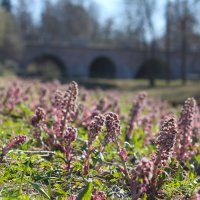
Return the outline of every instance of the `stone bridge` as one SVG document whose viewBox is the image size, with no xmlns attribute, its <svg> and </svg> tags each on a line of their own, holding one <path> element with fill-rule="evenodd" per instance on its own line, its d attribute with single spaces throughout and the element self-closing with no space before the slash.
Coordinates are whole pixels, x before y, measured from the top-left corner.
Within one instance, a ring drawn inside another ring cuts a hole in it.
<svg viewBox="0 0 200 200">
<path fill-rule="evenodd" d="M 160 51 L 155 53 L 153 57 L 147 52 L 141 51 L 137 51 L 132 49 L 118 48 L 99 48 L 87 47 L 65 46 L 59 46 L 31 45 L 27 45 L 25 49 L 20 62 L 20 66 L 21 72 L 25 73 L 28 66 L 35 61 L 39 59 L 49 59 L 55 62 L 60 70 L 61 70 L 64 77 L 73 78 L 86 78 L 90 77 L 111 78 L 117 78 L 124 79 L 135 78 L 139 77 L 142 67 L 149 61 L 153 59 L 158 61 L 161 63 L 166 63 L 166 52 Z M 187 54 L 186 72 L 187 74 L 200 75 L 200 52 L 191 52 Z M 181 56 L 179 52 L 170 52 L 170 60 L 169 67 L 171 74 L 172 78 L 181 78 Z"/>
</svg>

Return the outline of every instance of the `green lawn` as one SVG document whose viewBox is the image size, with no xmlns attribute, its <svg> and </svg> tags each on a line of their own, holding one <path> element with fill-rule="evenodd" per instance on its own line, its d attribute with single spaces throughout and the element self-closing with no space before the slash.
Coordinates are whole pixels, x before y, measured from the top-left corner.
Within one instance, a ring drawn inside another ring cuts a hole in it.
<svg viewBox="0 0 200 200">
<path fill-rule="evenodd" d="M 115 80 L 95 79 L 97 80 L 91 79 L 87 79 L 89 80 L 83 80 L 77 81 L 84 85 L 90 89 L 101 88 L 107 90 L 115 90 L 120 91 L 120 93 L 128 95 L 133 95 L 142 90 L 143 91 L 147 91 L 150 96 L 161 99 L 166 100 L 174 104 L 183 103 L 187 97 L 195 97 L 199 102 L 200 100 L 200 80 L 196 80 L 194 81 L 188 80 L 186 84 L 187 85 L 182 85 L 182 84 L 181 80 L 174 80 L 169 83 L 171 84 L 166 84 L 166 81 L 162 80 L 157 80 L 156 83 L 156 87 L 153 88 L 149 87 L 148 82 L 147 80 Z"/>
</svg>

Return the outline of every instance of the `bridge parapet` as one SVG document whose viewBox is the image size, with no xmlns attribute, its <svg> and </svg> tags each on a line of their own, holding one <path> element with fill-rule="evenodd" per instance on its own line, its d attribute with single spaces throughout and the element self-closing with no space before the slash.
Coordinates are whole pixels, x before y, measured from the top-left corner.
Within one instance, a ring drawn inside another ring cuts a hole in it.
<svg viewBox="0 0 200 200">
<path fill-rule="evenodd" d="M 23 54 L 20 65 L 22 71 L 26 71 L 27 66 L 36 59 L 40 57 L 48 57 L 56 61 L 62 65 L 63 73 L 70 78 L 76 77 L 83 78 L 88 78 L 91 74 L 91 67 L 94 63 L 96 61 L 100 60 L 100 58 L 104 58 L 104 62 L 106 60 L 109 62 L 106 64 L 101 64 L 107 66 L 110 75 L 106 75 L 106 71 L 104 68 L 105 76 L 108 78 L 117 78 L 128 79 L 136 77 L 139 70 L 143 63 L 148 60 L 152 58 L 148 52 L 141 51 L 137 51 L 132 49 L 121 49 L 113 48 L 109 49 L 103 48 L 79 47 L 60 46 L 54 45 L 55 46 L 35 45 L 27 45 Z M 192 74 L 193 73 L 200 73 L 200 69 L 199 65 L 200 61 L 200 52 L 192 52 L 187 55 L 187 72 Z M 171 52 L 170 55 L 171 59 L 170 66 L 170 70 L 173 78 L 181 78 L 181 55 L 177 52 Z M 155 58 L 161 60 L 162 62 L 166 62 L 166 53 L 162 51 L 156 53 Z M 111 64 L 114 65 L 109 68 L 109 63 L 113 63 Z M 111 70 L 111 68 L 113 71 L 113 75 Z"/>
</svg>

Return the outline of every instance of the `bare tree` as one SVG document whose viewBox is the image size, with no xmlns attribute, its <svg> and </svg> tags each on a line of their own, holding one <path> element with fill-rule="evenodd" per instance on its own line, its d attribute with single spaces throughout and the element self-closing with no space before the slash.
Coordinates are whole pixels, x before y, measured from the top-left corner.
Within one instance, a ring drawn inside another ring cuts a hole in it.
<svg viewBox="0 0 200 200">
<path fill-rule="evenodd" d="M 168 53 L 172 50 L 175 50 L 180 52 L 181 60 L 181 75 L 182 83 L 184 84 L 186 83 L 187 75 L 187 55 L 188 51 L 191 51 L 196 44 L 193 42 L 194 38 L 195 38 L 199 37 L 196 32 L 195 28 L 197 27 L 198 18 L 195 14 L 195 10 L 198 6 L 198 1 L 192 0 L 188 1 L 186 0 L 182 0 L 170 1 L 168 0 L 166 6 L 166 23 L 165 44 L 166 56 L 169 67 L 170 59 L 170 53 Z"/>
<path fill-rule="evenodd" d="M 1 3 L 2 7 L 4 7 L 7 12 L 11 12 L 12 8 L 11 1 L 9 0 L 2 0 Z"/>
<path fill-rule="evenodd" d="M 123 3 L 122 7 L 124 11 L 124 18 L 121 19 L 123 20 L 121 23 L 124 30 L 123 35 L 123 39 L 125 43 L 128 43 L 133 45 L 131 46 L 137 49 L 143 49 L 147 47 L 146 45 L 145 45 L 147 41 L 146 42 L 145 29 L 146 17 L 140 0 L 124 0 Z"/>
<path fill-rule="evenodd" d="M 88 41 L 91 39 L 91 35 L 94 34 L 94 26 L 98 25 L 95 20 L 96 19 L 93 19 L 89 12 L 83 5 L 83 1 L 76 1 L 76 5 L 72 0 L 61 0 L 54 4 L 53 4 L 49 1 L 46 2 L 42 15 L 41 24 L 41 32 L 43 32 L 43 39 L 46 41 L 53 41 L 62 43 L 76 40 L 80 42 L 81 41 Z"/>
<path fill-rule="evenodd" d="M 114 21 L 112 18 L 108 18 L 104 23 L 101 28 L 101 41 L 104 45 L 107 44 L 112 43 L 112 38 L 114 30 L 113 31 Z"/>
<path fill-rule="evenodd" d="M 188 15 L 188 7 L 187 0 L 184 0 L 182 3 L 182 11 L 183 13 L 181 17 L 181 12 L 179 9 L 180 20 L 181 36 L 181 54 L 182 76 L 182 82 L 185 86 L 186 82 L 186 72 L 187 56 L 187 38 L 187 31 Z M 178 1 L 179 5 L 179 8 L 181 8 L 180 5 L 180 1 Z"/>
<path fill-rule="evenodd" d="M 22 48 L 22 41 L 21 39 L 19 30 L 11 14 L 5 10 L 0 7 L 0 59 L 3 63 L 6 59 L 13 59 L 11 58 L 17 59 L 20 55 Z"/>
<path fill-rule="evenodd" d="M 156 1 L 154 0 L 142 0 L 142 2 L 141 6 L 143 7 L 144 11 L 143 10 L 144 14 L 146 23 L 145 26 L 148 28 L 146 29 L 150 34 L 151 38 L 150 53 L 151 57 L 154 57 L 155 55 L 157 43 L 157 40 L 155 30 L 155 25 L 153 20 L 153 16 L 155 12 L 156 5 Z"/>
<path fill-rule="evenodd" d="M 156 69 L 160 62 L 155 61 L 155 55 L 157 44 L 157 37 L 155 29 L 155 23 L 153 19 L 156 10 L 156 0 L 125 0 L 124 2 L 127 21 L 126 29 L 127 35 L 131 35 L 135 37 L 136 40 L 142 41 L 143 47 L 149 54 L 152 59 L 152 62 L 148 62 L 148 67 L 144 65 L 145 68 L 150 68 L 151 76 L 149 73 L 149 82 L 150 86 L 155 86 L 155 79 L 157 76 Z M 128 41 L 130 37 L 128 37 Z M 144 54 L 144 58 L 145 60 L 145 56 Z M 134 40 L 129 40 L 132 41 Z"/>
<path fill-rule="evenodd" d="M 25 0 L 19 0 L 18 3 L 18 7 L 17 5 L 15 16 L 15 20 L 20 31 L 21 35 L 25 42 L 26 41 L 33 41 L 36 36 L 36 31 L 37 33 L 36 26 L 34 24 L 31 13 L 29 10 L 29 2 Z"/>
<path fill-rule="evenodd" d="M 149 84 L 151 87 L 155 87 L 155 80 L 157 77 L 159 73 L 160 68 L 161 68 L 160 62 L 155 59 L 155 55 L 157 50 L 157 39 L 155 29 L 155 25 L 153 20 L 153 16 L 155 12 L 156 5 L 156 1 L 154 0 L 142 0 L 142 2 L 141 6 L 142 6 L 145 18 L 145 21 L 146 31 L 149 32 L 150 36 L 150 52 L 149 52 L 152 59 L 149 62 L 149 67 L 151 67 L 149 75 Z"/>
<path fill-rule="evenodd" d="M 166 30 L 165 43 L 166 59 L 166 80 L 168 84 L 170 83 L 171 75 L 170 69 L 171 59 L 170 53 L 171 49 L 171 2 L 168 0 L 167 0 L 165 13 L 166 25 Z"/>
</svg>

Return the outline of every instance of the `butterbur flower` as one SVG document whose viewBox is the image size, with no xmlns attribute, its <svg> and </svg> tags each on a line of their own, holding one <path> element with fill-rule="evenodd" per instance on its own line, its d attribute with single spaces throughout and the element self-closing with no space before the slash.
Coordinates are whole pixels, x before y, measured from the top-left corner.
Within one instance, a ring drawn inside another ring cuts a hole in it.
<svg viewBox="0 0 200 200">
<path fill-rule="evenodd" d="M 99 110 L 93 110 L 91 113 L 89 110 L 85 109 L 84 113 L 83 116 L 84 114 L 83 118 L 82 122 L 81 122 L 84 127 L 88 127 L 90 124 L 93 118 L 98 115 L 101 114 Z"/>
<path fill-rule="evenodd" d="M 153 176 L 151 182 L 151 192 L 153 196 L 154 196 L 158 188 L 158 177 L 163 169 L 167 166 L 167 160 L 171 158 L 172 155 L 174 150 L 174 146 L 176 141 L 177 129 L 176 121 L 174 117 L 173 116 L 169 116 L 162 124 L 158 136 L 156 144 L 157 148 L 157 152 L 156 153 L 152 158 L 151 160 L 152 160 L 154 164 L 153 171 Z"/>
<path fill-rule="evenodd" d="M 2 152 L 0 156 L 0 160 L 1 162 L 3 158 L 7 153 L 8 151 L 17 146 L 25 143 L 27 138 L 25 135 L 22 135 L 18 136 L 14 138 L 11 139 L 8 144 L 4 147 L 3 146 Z"/>
<path fill-rule="evenodd" d="M 46 125 L 46 114 L 43 108 L 38 107 L 35 112 L 34 116 L 31 119 L 31 123 L 34 127 L 33 132 L 33 136 L 36 138 L 40 138 L 41 134 L 41 130 L 43 130 L 47 132 L 48 132 L 48 129 Z"/>
<path fill-rule="evenodd" d="M 103 112 L 103 110 L 104 110 L 107 103 L 106 99 L 105 98 L 101 98 L 96 106 L 95 110 L 97 110 Z"/>
<path fill-rule="evenodd" d="M 54 95 L 53 99 L 52 100 L 52 104 L 54 107 L 55 108 L 60 110 L 62 106 L 64 95 L 61 91 L 57 90 Z"/>
<path fill-rule="evenodd" d="M 102 144 L 101 150 L 102 150 L 104 146 L 111 142 L 112 142 L 116 143 L 118 152 L 118 154 L 122 162 L 123 166 L 119 166 L 120 169 L 125 175 L 129 181 L 130 183 L 130 177 L 126 166 L 126 162 L 128 157 L 128 153 L 127 152 L 122 146 L 121 142 L 118 138 L 119 134 L 121 133 L 120 122 L 118 115 L 114 113 L 111 112 L 105 115 L 105 121 L 106 129 L 107 133 Z"/>
<path fill-rule="evenodd" d="M 91 144 L 95 139 L 98 134 L 99 133 L 101 132 L 105 122 L 105 119 L 103 115 L 99 114 L 100 115 L 96 115 L 94 118 L 94 120 L 92 120 L 88 128 L 88 142 L 89 144 L 88 143 L 89 147 Z"/>
<path fill-rule="evenodd" d="M 37 126 L 41 123 L 39 122 L 46 122 L 46 114 L 43 108 L 38 107 L 35 112 L 35 114 L 31 119 L 31 124 L 35 127 L 39 127 Z"/>
<path fill-rule="evenodd" d="M 72 156 L 72 142 L 76 140 L 77 138 L 77 129 L 73 127 L 67 127 L 67 129 L 65 133 L 64 135 L 63 133 L 63 141 L 61 145 L 63 153 L 65 154 L 65 164 L 63 166 L 64 169 L 69 170 L 70 170 L 71 166 Z"/>
<path fill-rule="evenodd" d="M 181 160 L 185 160 L 190 155 L 192 147 L 192 131 L 194 119 L 195 112 L 196 102 L 194 98 L 188 98 L 185 102 L 182 108 L 178 122 L 178 128 L 177 143 L 176 150 L 178 155 L 177 156 L 178 159 Z"/>
<path fill-rule="evenodd" d="M 67 91 L 65 92 L 63 101 L 62 105 L 62 109 L 63 113 L 68 112 L 72 115 L 74 115 L 76 112 L 77 107 L 76 102 L 76 101 L 78 97 L 78 86 L 76 82 L 74 81 L 72 82 L 71 82 Z M 71 116 L 69 116 L 70 119 L 70 117 L 74 118 Z"/>
<path fill-rule="evenodd" d="M 115 101 L 114 99 L 113 106 L 113 112 L 118 114 L 119 116 L 120 114 L 120 110 L 119 101 L 117 98 Z"/>
<path fill-rule="evenodd" d="M 96 190 L 93 192 L 92 198 L 91 196 L 91 200 L 106 200 L 106 196 L 105 192 Z"/>
<path fill-rule="evenodd" d="M 81 123 L 84 127 L 88 127 L 93 119 L 94 119 L 94 117 L 102 113 L 104 113 L 105 108 L 107 104 L 107 102 L 105 98 L 101 98 L 97 104 L 96 103 L 95 107 L 90 110 L 85 108 L 83 114 L 83 118 L 82 116 L 83 120 L 82 118 Z"/>
<path fill-rule="evenodd" d="M 87 154 L 85 156 L 85 162 L 84 169 L 83 173 L 86 174 L 88 173 L 89 169 L 89 162 L 90 154 L 92 153 L 93 149 L 92 145 L 91 147 L 93 141 L 94 141 L 97 136 L 102 130 L 105 120 L 103 115 L 100 114 L 96 116 L 95 115 L 94 120 L 92 120 L 88 128 L 88 140 L 87 149 L 88 147 Z"/>
<path fill-rule="evenodd" d="M 78 96 L 78 87 L 77 83 L 73 81 L 73 82 L 70 83 L 68 88 L 66 92 L 64 92 L 64 93 L 58 90 L 55 93 L 54 97 L 52 101 L 52 105 L 54 106 L 54 110 L 55 114 L 63 113 L 62 114 L 62 131 L 64 131 L 65 126 L 67 122 L 72 121 L 73 121 L 74 118 L 77 110 L 77 106 L 76 103 Z"/>
<path fill-rule="evenodd" d="M 103 143 L 103 147 L 104 146 L 111 142 L 115 142 L 117 137 L 120 133 L 120 123 L 118 115 L 114 113 L 111 112 L 105 115 L 105 122 L 107 134 L 104 139 Z"/>
<path fill-rule="evenodd" d="M 41 85 L 41 87 L 39 89 L 39 95 L 38 106 L 48 109 L 48 97 L 47 99 L 48 95 L 48 91 L 49 91 L 47 87 L 45 86 L 47 85 Z"/>
<path fill-rule="evenodd" d="M 47 120 L 45 111 L 41 108 L 40 107 L 36 109 L 35 115 L 33 116 L 31 120 L 31 124 L 35 127 L 33 131 L 33 135 L 38 139 L 40 140 L 40 142 L 45 149 L 51 150 L 60 147 L 58 148 L 62 149 L 63 140 L 65 142 L 71 142 L 75 140 L 76 138 L 76 131 L 74 128 L 68 127 L 68 122 L 74 121 L 73 120 L 73 119 L 76 113 L 77 106 L 76 101 L 78 97 L 78 88 L 77 83 L 73 81 L 73 82 L 70 83 L 68 88 L 66 92 L 56 91 L 54 97 L 52 101 L 52 109 L 50 109 L 48 114 L 51 114 L 51 121 Z M 48 137 L 44 143 L 42 136 L 41 138 L 41 132 L 44 131 L 48 136 Z M 56 88 L 53 87 L 53 92 Z"/>
<path fill-rule="evenodd" d="M 24 88 L 18 83 L 20 82 L 13 82 L 11 86 L 8 89 L 5 95 L 5 97 L 3 101 L 3 104 L 5 108 L 7 108 L 9 112 L 13 111 L 15 109 L 16 105 L 20 104 L 22 102 L 27 101 L 28 98 L 27 97 L 25 93 L 25 90 L 22 90 L 26 88 Z"/>
<path fill-rule="evenodd" d="M 25 135 L 21 135 L 19 136 L 18 136 L 10 140 L 10 141 L 6 147 L 8 150 L 9 150 L 14 147 L 18 145 L 20 145 L 26 142 L 26 136 Z"/>
<path fill-rule="evenodd" d="M 128 158 L 128 154 L 126 150 L 122 147 L 122 145 L 120 141 L 117 142 L 118 148 L 118 154 L 121 158 L 123 162 L 126 162 Z"/>
<path fill-rule="evenodd" d="M 61 134 L 63 133 L 67 125 L 67 121 L 68 122 L 74 121 L 73 120 L 76 114 L 77 105 L 76 103 L 78 96 L 78 87 L 77 83 L 73 81 L 74 82 L 71 82 L 68 89 L 64 94 L 61 105 L 61 110 L 63 117 L 62 115 L 61 124 Z"/>
<path fill-rule="evenodd" d="M 102 144 L 104 146 L 111 142 L 115 142 L 117 145 L 118 154 L 120 157 L 124 166 L 124 169 L 126 172 L 127 175 L 127 171 L 125 165 L 126 160 L 127 162 L 128 155 L 127 151 L 123 148 L 121 142 L 118 138 L 119 134 L 121 133 L 120 126 L 120 121 L 118 115 L 114 113 L 111 112 L 105 115 L 105 121 L 106 129 L 107 133 Z M 102 148 L 103 150 L 103 147 Z"/>
<path fill-rule="evenodd" d="M 76 200 L 77 198 L 77 196 L 72 194 L 69 198 L 69 200 Z"/>
<path fill-rule="evenodd" d="M 177 131 L 177 127 L 176 122 L 174 117 L 170 117 L 170 118 L 164 121 L 161 126 L 161 129 L 158 136 L 157 141 L 157 162 L 164 161 L 168 160 L 168 159 L 172 154 L 174 147 L 176 139 Z M 158 164 L 160 163 L 156 163 L 154 164 Z"/>
<path fill-rule="evenodd" d="M 65 133 L 63 134 L 63 138 L 68 141 L 71 142 L 75 141 L 77 138 L 77 129 L 73 127 L 67 127 L 67 129 Z"/>
<path fill-rule="evenodd" d="M 156 154 L 151 157 L 153 158 L 142 158 L 142 160 L 136 162 L 136 167 L 132 170 L 131 183 L 131 187 L 133 199 L 137 199 L 143 194 L 141 193 L 146 193 L 150 192 L 155 198 L 155 194 L 158 188 L 158 177 L 163 170 L 167 165 L 166 166 L 166 161 L 170 158 L 173 152 L 174 147 L 177 133 L 177 127 L 175 118 L 173 116 L 169 116 L 162 124 L 158 136 L 156 144 L 157 148 Z"/>
<path fill-rule="evenodd" d="M 142 126 L 144 130 L 146 135 L 152 134 L 151 133 L 151 132 L 153 117 L 151 116 L 146 116 L 148 117 L 144 117 L 141 122 L 141 126 Z"/>
<path fill-rule="evenodd" d="M 136 167 L 132 170 L 131 175 L 131 186 L 133 189 L 133 195 L 135 199 L 139 198 L 139 196 L 143 193 L 147 192 L 149 190 L 150 186 L 153 176 L 153 172 L 154 164 L 152 160 L 148 158 L 144 157 L 141 160 L 136 162 Z"/>
<path fill-rule="evenodd" d="M 127 141 L 131 139 L 132 137 L 132 131 L 134 130 L 135 126 L 135 124 L 138 120 L 140 114 L 144 107 L 145 101 L 147 94 L 143 92 L 142 92 L 138 94 L 136 98 L 135 103 L 134 102 L 130 112 L 130 117 L 127 128 L 126 127 L 126 131 L 125 136 Z"/>
</svg>

